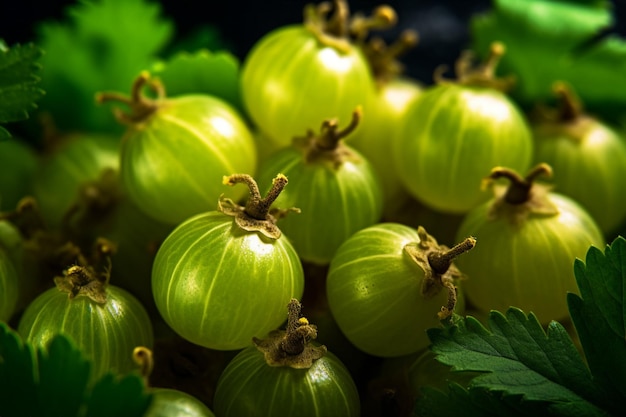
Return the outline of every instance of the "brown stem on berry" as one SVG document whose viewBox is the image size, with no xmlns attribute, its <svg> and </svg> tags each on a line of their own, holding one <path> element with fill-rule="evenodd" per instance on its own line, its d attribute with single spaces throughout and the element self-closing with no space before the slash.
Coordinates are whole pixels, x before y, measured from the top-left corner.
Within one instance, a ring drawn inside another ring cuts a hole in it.
<svg viewBox="0 0 626 417">
<path fill-rule="evenodd" d="M 542 175 L 551 176 L 552 174 L 552 169 L 548 164 L 542 163 L 536 166 L 529 172 L 525 178 L 521 177 L 518 173 L 507 168 L 499 167 L 494 168 L 487 179 L 490 180 L 495 180 L 501 178 L 509 179 L 510 183 L 504 195 L 504 201 L 509 204 L 514 205 L 519 205 L 528 202 L 531 197 L 531 191 L 535 179 Z"/>
<path fill-rule="evenodd" d="M 112 263 L 111 258 L 117 250 L 117 246 L 107 239 L 100 237 L 96 239 L 91 256 L 91 263 L 95 271 L 99 271 L 97 277 L 106 287 L 110 282 Z"/>
<path fill-rule="evenodd" d="M 471 52 L 467 51 L 465 53 L 465 59 L 461 59 L 457 61 L 456 71 L 458 76 L 470 78 L 474 77 L 482 79 L 493 79 L 495 75 L 495 71 L 497 66 L 505 52 L 505 48 L 503 44 L 498 42 L 491 43 L 489 54 L 484 63 L 476 67 L 472 68 L 471 63 Z"/>
<path fill-rule="evenodd" d="M 562 122 L 570 122 L 576 120 L 583 115 L 583 107 L 581 102 L 575 95 L 573 91 L 566 83 L 558 81 L 554 83 L 552 88 L 554 93 L 559 98 L 559 120 Z"/>
<path fill-rule="evenodd" d="M 346 13 L 350 13 L 346 2 L 341 0 L 336 0 L 334 8 L 335 12 L 329 20 L 328 15 L 334 7 L 328 2 L 323 2 L 317 5 L 307 4 L 304 9 L 304 25 L 310 32 L 314 34 L 318 41 L 324 45 L 333 47 L 345 53 L 350 51 L 351 46 L 345 34 L 347 26 L 347 18 Z"/>
<path fill-rule="evenodd" d="M 349 23 L 350 29 L 350 33 L 354 39 L 358 42 L 364 41 L 372 30 L 382 30 L 390 28 L 397 23 L 397 13 L 390 5 L 379 5 L 374 11 L 371 16 L 365 16 L 357 13 Z"/>
<path fill-rule="evenodd" d="M 509 90 L 515 81 L 513 77 L 501 78 L 496 78 L 495 73 L 496 69 L 501 59 L 505 52 L 505 46 L 499 42 L 493 42 L 490 47 L 489 55 L 483 63 L 474 66 L 474 53 L 471 51 L 463 51 L 455 64 L 455 70 L 457 78 L 456 82 L 461 85 L 478 86 L 482 86 L 497 89 L 501 91 L 505 91 Z M 434 78 L 435 82 L 439 84 L 451 82 L 443 77 L 443 73 L 448 69 L 444 66 L 441 66 L 435 69 Z"/>
<path fill-rule="evenodd" d="M 154 366 L 154 362 L 153 355 L 152 351 L 146 347 L 142 346 L 137 346 L 139 347 L 135 347 L 132 354 L 133 360 L 139 367 L 139 373 L 143 380 L 146 387 L 149 386 L 149 379 L 152 374 Z"/>
<path fill-rule="evenodd" d="M 283 217 L 289 212 L 299 212 L 298 208 L 290 208 L 286 210 L 271 208 L 271 206 L 288 182 L 287 177 L 282 174 L 278 174 L 273 180 L 272 185 L 265 198 L 262 198 L 256 181 L 250 176 L 246 174 L 235 174 L 223 177 L 223 184 L 232 186 L 238 183 L 243 183 L 247 185 L 249 189 L 249 197 L 244 207 L 227 198 L 222 195 L 218 201 L 218 210 L 227 215 L 234 217 L 235 222 L 241 229 L 251 232 L 259 232 L 266 237 L 273 239 L 278 239 L 282 234 L 280 230 L 276 225 L 277 219 Z"/>
<path fill-rule="evenodd" d="M 225 185 L 233 186 L 238 183 L 243 183 L 247 185 L 249 189 L 249 197 L 245 206 L 245 213 L 252 218 L 259 220 L 267 220 L 271 206 L 288 182 L 287 177 L 281 174 L 274 178 L 270 189 L 264 198 L 261 197 L 257 183 L 250 175 L 244 174 L 234 174 L 229 176 L 225 176 L 223 181 Z"/>
<path fill-rule="evenodd" d="M 116 101 L 130 106 L 130 112 L 124 112 L 118 108 L 114 108 L 113 111 L 118 121 L 124 124 L 131 125 L 139 123 L 145 120 L 159 108 L 159 101 L 165 98 L 165 90 L 163 85 L 159 80 L 151 78 L 147 71 L 143 71 L 134 81 L 131 90 L 130 96 L 114 92 L 105 92 L 97 93 L 95 97 L 97 103 L 103 103 L 111 101 Z M 156 99 L 152 99 L 145 96 L 143 93 L 144 86 L 150 89 L 156 94 Z"/>
<path fill-rule="evenodd" d="M 412 30 L 404 30 L 396 41 L 388 46 L 381 37 L 374 37 L 363 46 L 363 51 L 370 65 L 374 77 L 379 85 L 383 85 L 387 82 L 403 72 L 404 68 L 398 57 L 406 53 L 417 45 L 419 37 L 416 31 Z"/>
<path fill-rule="evenodd" d="M 450 249 L 444 245 L 439 245 L 436 239 L 425 231 L 425 227 L 419 226 L 417 232 L 420 242 L 413 242 L 404 246 L 403 250 L 406 255 L 422 269 L 424 278 L 421 287 L 421 295 L 426 298 L 432 297 L 439 293 L 443 287 L 448 291 L 448 301 L 438 314 L 441 320 L 451 316 L 457 301 L 456 280 L 464 277 L 453 262 L 456 257 L 472 249 L 476 243 L 476 238 L 468 237 L 462 242 Z"/>
<path fill-rule="evenodd" d="M 304 159 L 306 163 L 314 163 L 318 161 L 327 162 L 333 167 L 337 169 L 347 160 L 355 158 L 355 153 L 348 147 L 343 145 L 342 140 L 353 132 L 358 126 L 360 122 L 362 113 L 360 105 L 354 110 L 350 124 L 342 130 L 339 130 L 338 121 L 335 119 L 328 119 L 322 122 L 319 135 L 309 129 L 306 136 L 293 138 L 293 146 L 302 150 Z"/>
<path fill-rule="evenodd" d="M 26 196 L 19 200 L 14 211 L 4 212 L 0 213 L 0 220 L 6 220 L 10 222 L 19 230 L 21 236 L 26 240 L 33 238 L 37 234 L 47 229 L 46 228 L 44 221 L 39 210 L 39 206 L 34 198 L 30 196 Z"/>
<path fill-rule="evenodd" d="M 367 37 L 369 31 L 389 28 L 396 23 L 397 17 L 394 9 L 389 6 L 381 6 L 375 9 L 372 15 L 367 17 L 360 14 L 351 17 L 347 0 L 333 0 L 333 3 L 323 2 L 317 5 L 311 4 L 306 5 L 304 9 L 304 26 L 315 35 L 319 42 L 327 46 L 331 46 L 345 53 L 349 52 L 352 46 L 351 38 L 362 41 Z"/>
<path fill-rule="evenodd" d="M 253 337 L 253 341 L 259 351 L 263 352 L 267 363 L 271 366 L 287 366 L 298 369 L 310 368 L 314 361 L 320 358 L 325 354 L 327 350 L 325 346 L 315 346 L 309 343 L 317 337 L 317 328 L 313 325 L 305 318 L 301 316 L 301 303 L 296 299 L 291 299 L 288 305 L 288 321 L 286 331 L 272 331 L 267 338 L 261 340 Z"/>
<path fill-rule="evenodd" d="M 352 133 L 356 128 L 361 120 L 362 112 L 360 106 L 354 110 L 350 124 L 342 130 L 338 130 L 338 122 L 336 119 L 326 120 L 322 123 L 319 136 L 317 136 L 316 141 L 317 147 L 322 150 L 331 150 L 336 149 L 340 141 Z"/>
<path fill-rule="evenodd" d="M 339 38 L 343 38 L 347 37 L 348 33 L 348 23 L 350 15 L 350 11 L 346 0 L 333 0 L 333 8 L 334 12 L 331 17 L 327 22 L 326 27 L 326 32 L 335 36 Z"/>
<path fill-rule="evenodd" d="M 72 299 L 78 296 L 86 296 L 96 303 L 103 304 L 106 302 L 106 289 L 109 283 L 111 271 L 111 257 L 115 251 L 115 246 L 104 238 L 99 238 L 94 246 L 91 262 L 88 262 L 81 252 L 77 263 L 69 267 L 63 271 L 63 277 L 54 277 L 54 282 L 59 290 L 68 293 L 68 297 Z"/>
<path fill-rule="evenodd" d="M 301 303 L 296 299 L 291 299 L 291 300 L 288 306 L 288 321 L 286 331 L 280 346 L 284 353 L 288 355 L 297 355 L 303 352 L 308 343 L 317 337 L 317 330 L 315 326 L 310 325 L 307 319 L 300 316 L 301 312 Z"/>
<path fill-rule="evenodd" d="M 472 237 L 468 237 L 460 243 L 447 250 L 430 252 L 428 255 L 428 261 L 431 267 L 436 274 L 444 274 L 450 267 L 455 258 L 464 253 L 472 249 L 476 243 L 476 239 Z"/>
</svg>

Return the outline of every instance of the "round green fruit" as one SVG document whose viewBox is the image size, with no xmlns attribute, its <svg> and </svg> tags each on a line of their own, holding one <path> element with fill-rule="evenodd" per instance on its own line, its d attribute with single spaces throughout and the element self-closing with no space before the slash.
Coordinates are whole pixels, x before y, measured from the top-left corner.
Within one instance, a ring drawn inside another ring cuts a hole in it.
<svg viewBox="0 0 626 417">
<path fill-rule="evenodd" d="M 349 372 L 338 358 L 327 350 L 325 346 L 315 346 L 310 341 L 318 336 L 316 327 L 310 324 L 306 318 L 299 317 L 300 305 L 296 299 L 289 303 L 289 315 L 286 331 L 275 331 L 263 340 L 255 339 L 253 345 L 244 349 L 231 360 L 218 380 L 215 392 L 213 407 L 216 415 L 224 417 L 254 416 L 265 417 L 304 416 L 318 417 L 327 416 L 348 417 L 360 415 L 360 404 L 358 390 Z"/>
<path fill-rule="evenodd" d="M 113 94 L 99 94 L 99 101 L 117 100 L 127 103 L 131 109 L 131 114 L 117 113 L 119 120 L 128 125 L 122 144 L 120 170 L 125 191 L 137 206 L 148 215 L 161 222 L 176 225 L 194 215 L 215 209 L 215 203 L 223 191 L 220 186 L 222 177 L 233 172 L 255 173 L 257 160 L 256 147 L 250 130 L 241 116 L 231 105 L 218 98 L 201 94 L 166 98 L 164 87 L 146 73 L 142 73 L 133 86 L 132 99 Z M 157 98 L 151 99 L 142 95 L 141 91 L 146 85 L 157 91 Z M 235 199 L 243 198 L 244 192 L 239 189 L 226 194 Z"/>
<path fill-rule="evenodd" d="M 525 179 L 507 169 L 498 168 L 493 170 L 491 179 L 503 177 L 512 181 L 509 186 L 495 186 L 495 195 L 491 200 L 470 211 L 460 226 L 457 236 L 474 235 L 479 243 L 471 255 L 458 260 L 458 266 L 469 278 L 462 284 L 468 299 L 476 309 L 483 312 L 493 310 L 505 311 L 511 306 L 534 313 L 544 325 L 553 320 L 560 320 L 569 317 L 566 297 L 567 292 L 578 292 L 574 272 L 574 262 L 576 258 L 584 258 L 590 246 L 605 247 L 605 240 L 595 221 L 577 202 L 565 196 L 549 191 L 545 185 L 533 182 L 537 176 L 550 173 L 549 165 L 539 164 Z"/>
<path fill-rule="evenodd" d="M 137 368 L 131 358 L 135 346 L 153 346 L 153 332 L 150 318 L 141 304 L 130 294 L 124 290 L 115 286 L 104 284 L 91 269 L 76 265 L 66 269 L 64 277 L 56 278 L 57 288 L 52 288 L 39 295 L 26 309 L 18 324 L 18 332 L 22 338 L 36 346 L 45 348 L 55 334 L 63 334 L 71 338 L 87 357 L 92 360 L 92 371 L 89 379 L 94 382 L 109 372 L 124 374 Z"/>
<path fill-rule="evenodd" d="M 441 80 L 437 85 L 425 89 L 406 112 L 402 133 L 394 143 L 394 161 L 403 184 L 412 196 L 433 209 L 448 213 L 464 213 L 488 199 L 488 195 L 481 190 L 481 182 L 494 166 L 505 166 L 524 171 L 528 168 L 532 160 L 533 144 L 532 136 L 525 117 L 513 102 L 500 90 L 491 86 L 496 81 L 491 79 L 491 72 L 482 69 L 459 75 L 459 82 Z M 496 47 L 487 68 L 492 68 L 497 58 L 503 51 L 500 47 Z"/>
<path fill-rule="evenodd" d="M 428 346 L 427 329 L 438 325 L 439 319 L 449 316 L 455 308 L 459 311 L 463 309 L 462 293 L 458 292 L 454 281 L 462 275 L 451 262 L 452 257 L 474 246 L 473 239 L 466 239 L 461 246 L 456 246 L 451 250 L 437 244 L 436 240 L 421 227 L 416 230 L 404 225 L 395 223 L 382 223 L 364 229 L 354 234 L 341 245 L 330 265 L 326 284 L 329 307 L 337 323 L 347 338 L 359 349 L 371 355 L 383 357 L 405 356 Z M 432 257 L 441 257 L 440 262 Z"/>
<path fill-rule="evenodd" d="M 179 390 L 164 388 L 155 388 L 150 390 L 152 397 L 152 402 L 143 417 L 215 417 L 212 411 L 203 403 L 191 395 Z"/>
<path fill-rule="evenodd" d="M 361 112 L 355 111 L 350 125 L 339 132 L 337 119 L 328 120 L 323 123 L 320 134 L 314 134 L 311 130 L 306 137 L 296 138 L 292 146 L 283 149 L 270 156 L 259 169 L 259 183 L 265 186 L 270 184 L 276 172 L 280 172 L 289 178 L 290 184 L 277 199 L 276 203 L 283 207 L 297 206 L 301 213 L 281 219 L 281 229 L 289 239 L 303 261 L 323 265 L 328 264 L 339 246 L 352 234 L 363 228 L 374 224 L 380 220 L 382 212 L 382 190 L 377 175 L 367 160 L 356 151 L 344 144 L 342 139 L 348 136 L 357 127 Z"/>
<path fill-rule="evenodd" d="M 244 105 L 255 124 L 273 142 L 286 146 L 290 145 L 292 138 L 323 120 L 336 117 L 347 121 L 355 107 L 364 105 L 368 97 L 374 90 L 374 83 L 368 64 L 359 48 L 349 40 L 347 3 L 338 0 L 334 13 L 328 18 L 328 4 L 316 6 L 310 4 L 305 10 L 305 22 L 278 28 L 267 34 L 255 44 L 243 62 L 241 77 L 241 86 Z"/>
<path fill-rule="evenodd" d="M 390 163 L 389 156 L 392 149 L 391 144 L 398 140 L 397 136 L 401 134 L 400 127 L 403 123 L 410 104 L 417 99 L 422 92 L 422 88 L 413 80 L 406 78 L 396 78 L 383 85 L 365 106 L 367 112 L 364 116 L 359 130 L 347 140 L 347 144 L 359 152 L 369 161 L 380 180 L 383 193 L 383 200 L 386 211 L 398 206 L 407 198 L 408 194 L 397 172 L 395 165 Z"/>
<path fill-rule="evenodd" d="M 119 169 L 119 140 L 111 136 L 97 135 L 73 135 L 65 138 L 48 154 L 44 156 L 35 174 L 33 192 L 41 214 L 46 222 L 47 227 L 51 229 L 60 228 L 68 212 L 77 201 L 81 189 L 85 184 L 99 180 L 105 171 L 110 170 L 114 172 Z"/>
<path fill-rule="evenodd" d="M 386 216 L 393 212 L 407 200 L 409 195 L 406 191 L 398 175 L 395 165 L 389 163 L 389 154 L 397 136 L 402 133 L 401 128 L 406 117 L 406 113 L 412 103 L 420 95 L 424 88 L 419 82 L 402 74 L 403 67 L 396 57 L 406 52 L 417 44 L 417 33 L 411 30 L 404 30 L 395 43 L 388 45 L 380 37 L 373 37 L 362 46 L 365 55 L 369 63 L 376 82 L 375 94 L 371 95 L 368 102 L 364 106 L 367 110 L 358 131 L 349 137 L 348 144 L 364 155 L 374 168 L 380 178 L 383 191 L 384 212 Z"/>
<path fill-rule="evenodd" d="M 304 288 L 304 277 L 301 263 L 293 246 L 275 225 L 273 216 L 268 213 L 270 204 L 288 181 L 283 175 L 276 178 L 275 185 L 265 199 L 261 199 L 256 184 L 249 175 L 238 174 L 225 178 L 230 185 L 243 181 L 253 190 L 245 208 L 237 205 L 228 199 L 220 199 L 220 211 L 212 211 L 192 217 L 177 227 L 166 239 L 157 252 L 152 271 L 152 287 L 156 305 L 162 317 L 175 332 L 191 342 L 211 349 L 234 350 L 247 347 L 254 336 L 262 337 L 280 325 L 284 319 L 284 305 L 292 298 L 301 298 Z"/>
<path fill-rule="evenodd" d="M 561 106 L 555 115 L 546 115 L 546 119 L 534 124 L 533 129 L 535 141 L 535 162 L 549 164 L 555 173 L 552 179 L 556 191 L 569 197 L 581 204 L 594 219 L 605 235 L 614 232 L 626 219 L 626 206 L 623 202 L 626 195 L 626 138 L 621 136 L 615 129 L 598 119 L 583 113 L 580 103 L 573 97 L 573 93 L 564 85 L 559 83 L 554 87 L 561 98 Z"/>
</svg>

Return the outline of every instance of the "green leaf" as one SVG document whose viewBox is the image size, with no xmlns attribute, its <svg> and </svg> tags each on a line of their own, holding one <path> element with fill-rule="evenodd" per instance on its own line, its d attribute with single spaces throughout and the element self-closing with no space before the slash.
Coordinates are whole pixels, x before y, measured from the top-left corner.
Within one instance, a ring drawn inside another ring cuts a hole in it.
<svg viewBox="0 0 626 417">
<path fill-rule="evenodd" d="M 477 16 L 472 21 L 473 49 L 485 56 L 492 42 L 501 40 L 506 46 L 506 52 L 501 62 L 498 72 L 504 74 L 515 74 L 518 82 L 511 95 L 527 108 L 539 102 L 554 101 L 551 86 L 556 81 L 565 81 L 573 86 L 589 111 L 614 120 L 626 114 L 626 79 L 623 75 L 626 71 L 626 41 L 616 36 L 596 37 L 612 24 L 611 2 L 602 0 L 493 0 L 493 9 L 486 14 Z"/>
<path fill-rule="evenodd" d="M 83 399 L 90 373 L 90 362 L 84 358 L 80 350 L 73 345 L 67 337 L 59 336 L 51 340 L 47 352 L 41 349 L 37 353 L 39 369 L 38 388 L 38 402 L 41 409 L 40 416 L 69 416 L 78 415 Z"/>
<path fill-rule="evenodd" d="M 525 315 L 520 309 L 510 308 L 505 315 L 493 310 L 489 316 L 489 330 L 473 317 L 462 319 L 447 327 L 429 330 L 429 336 L 432 342 L 432 349 L 442 363 L 452 366 L 452 371 L 464 371 L 485 372 L 470 382 L 469 389 L 484 389 L 502 394 L 502 398 L 517 396 L 521 399 L 516 405 L 523 412 L 531 413 L 539 402 L 552 414 L 563 416 L 595 416 L 608 415 L 601 408 L 606 394 L 594 382 L 591 375 L 563 326 L 556 322 L 550 322 L 546 332 L 533 314 Z"/>
<path fill-rule="evenodd" d="M 147 393 L 142 379 L 137 375 L 132 374 L 119 378 L 111 374 L 107 374 L 97 382 L 93 389 L 92 395 L 87 402 L 87 410 L 85 417 L 135 416 L 143 416 L 150 405 L 152 398 L 152 394 Z"/>
<path fill-rule="evenodd" d="M 581 296 L 568 293 L 568 303 L 572 320 L 576 328 L 590 368 L 596 381 L 608 392 L 614 400 L 612 407 L 618 411 L 626 399 L 626 306 L 624 289 L 626 281 L 626 240 L 622 237 L 618 237 L 602 251 L 592 246 L 587 253 L 585 262 L 578 259 L 575 263 L 575 273 Z"/>
<path fill-rule="evenodd" d="M 43 96 L 44 92 L 39 86 L 40 79 L 38 75 L 40 68 L 39 62 L 42 55 L 42 50 L 33 44 L 15 45 L 9 48 L 2 42 L 0 46 L 0 123 L 12 122 L 24 120 L 29 117 L 29 112 L 37 108 L 36 102 Z M 0 126 L 0 138 L 7 137 L 8 131 Z"/>
<path fill-rule="evenodd" d="M 51 113 L 55 123 L 62 131 L 77 130 L 107 132 L 118 132 L 120 128 L 108 108 L 96 105 L 94 97 L 98 91 L 128 91 L 132 83 L 142 70 L 149 68 L 157 59 L 157 55 L 173 35 L 173 23 L 160 17 L 161 9 L 160 4 L 144 0 L 85 0 L 67 9 L 68 18 L 60 23 L 53 22 L 43 23 L 38 26 L 39 42 L 46 53 L 43 59 L 42 83 L 47 94 L 40 106 Z"/>
<path fill-rule="evenodd" d="M 241 111 L 242 107 L 240 95 L 239 78 L 240 63 L 234 55 L 226 51 L 212 52 L 206 49 L 202 49 L 194 53 L 180 52 L 171 57 L 168 61 L 157 64 L 153 69 L 153 74 L 162 80 L 167 92 L 168 96 L 175 96 L 185 94 L 208 94 L 223 99 Z"/>
<path fill-rule="evenodd" d="M 501 392 L 493 391 L 480 387 L 474 387 L 468 390 L 455 383 L 451 383 L 447 393 L 428 387 L 424 388 L 422 396 L 416 405 L 416 414 L 423 417 L 430 416 L 480 417 L 499 417 L 503 416 L 512 417 L 523 417 L 541 415 L 545 414 L 545 407 L 543 403 L 523 401 L 519 396 L 504 396 Z"/>
<path fill-rule="evenodd" d="M 34 349 L 30 343 L 24 343 L 19 336 L 4 323 L 0 323 L 0 416 L 5 417 L 35 416 L 40 417 L 74 417 L 119 416 L 138 417 L 143 416 L 150 404 L 152 394 L 147 394 L 142 379 L 136 375 L 129 375 L 121 378 L 108 375 L 97 381 L 92 390 L 88 383 L 91 364 L 69 338 L 63 335 L 57 335 L 51 341 L 47 349 Z"/>
<path fill-rule="evenodd" d="M 37 401 L 34 401 L 33 395 L 36 391 L 35 369 L 34 365 L 35 359 L 34 349 L 29 345 L 24 345 L 19 336 L 4 323 L 0 323 L 0 415 L 4 417 L 23 416 L 29 415 L 37 416 L 41 415 Z"/>
</svg>

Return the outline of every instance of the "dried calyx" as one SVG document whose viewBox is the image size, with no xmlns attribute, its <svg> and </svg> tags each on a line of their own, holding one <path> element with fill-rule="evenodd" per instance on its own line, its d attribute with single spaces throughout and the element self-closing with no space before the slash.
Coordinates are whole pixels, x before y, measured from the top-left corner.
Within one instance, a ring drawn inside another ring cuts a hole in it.
<svg viewBox="0 0 626 417">
<path fill-rule="evenodd" d="M 307 4 L 304 9 L 304 26 L 314 34 L 320 43 L 333 47 L 343 52 L 349 52 L 352 46 L 352 40 L 361 41 L 365 39 L 370 31 L 389 28 L 397 23 L 397 17 L 393 8 L 383 5 L 375 9 L 371 16 L 365 16 L 361 14 L 355 14 L 352 18 L 347 2 L 343 0 L 335 0 L 331 2 L 322 2 L 318 4 Z"/>
<path fill-rule="evenodd" d="M 271 239 L 278 239 L 282 234 L 276 223 L 279 218 L 283 217 L 289 212 L 299 212 L 298 208 L 280 209 L 272 209 L 271 206 L 288 182 L 287 178 L 284 174 L 279 174 L 273 179 L 271 188 L 265 197 L 261 197 L 260 191 L 256 182 L 249 174 L 235 174 L 223 177 L 223 184 L 233 186 L 241 182 L 249 187 L 249 197 L 244 207 L 227 198 L 222 195 L 218 202 L 218 210 L 227 215 L 234 217 L 236 224 L 241 228 L 247 231 L 256 231 Z"/>
<path fill-rule="evenodd" d="M 166 96 L 164 86 L 158 79 L 152 78 L 147 71 L 143 71 L 136 79 L 132 86 L 130 96 L 114 92 L 104 92 L 96 94 L 96 102 L 101 103 L 112 101 L 119 102 L 125 104 L 130 108 L 130 112 L 125 112 L 118 108 L 114 108 L 113 111 L 116 118 L 120 123 L 128 125 L 136 125 L 146 120 L 159 108 Z M 143 93 L 145 87 L 149 88 L 156 97 L 152 99 Z"/>
<path fill-rule="evenodd" d="M 435 238 L 427 233 L 423 227 L 419 226 L 417 231 L 420 241 L 411 243 L 404 246 L 403 251 L 424 271 L 424 278 L 421 289 L 422 296 L 428 298 L 433 297 L 445 288 L 448 293 L 447 303 L 438 314 L 440 319 L 446 319 L 452 315 L 457 301 L 457 290 L 455 281 L 465 277 L 453 263 L 454 259 L 460 255 L 472 249 L 476 243 L 476 238 L 470 237 L 451 248 L 444 245 L 439 245 Z"/>
<path fill-rule="evenodd" d="M 253 342 L 259 351 L 262 351 L 269 366 L 287 366 L 298 369 L 303 369 L 310 368 L 314 361 L 324 356 L 328 349 L 324 345 L 316 346 L 311 343 L 317 336 L 317 329 L 315 325 L 310 324 L 308 320 L 301 316 L 301 303 L 296 299 L 291 299 L 288 308 L 288 319 L 286 331 L 277 330 L 270 333 L 267 338 L 263 339 L 253 338 Z"/>
<path fill-rule="evenodd" d="M 416 46 L 418 42 L 418 35 L 416 31 L 410 30 L 404 30 L 395 42 L 388 44 L 380 37 L 373 37 L 363 45 L 362 49 L 365 56 L 368 61 L 374 77 L 379 88 L 404 72 L 404 66 L 397 58 Z"/>
<path fill-rule="evenodd" d="M 539 176 L 552 176 L 552 169 L 548 164 L 542 163 L 536 166 L 524 177 L 507 168 L 499 167 L 494 168 L 491 173 L 485 180 L 485 185 L 493 185 L 495 197 L 488 214 L 490 219 L 507 218 L 514 224 L 521 224 L 530 214 L 549 215 L 558 215 L 558 209 L 551 201 L 549 197 L 550 186 L 534 182 Z M 508 179 L 510 183 L 505 186 L 493 183 L 500 178 Z"/>
<path fill-rule="evenodd" d="M 503 44 L 495 41 L 491 45 L 488 57 L 485 61 L 476 65 L 474 62 L 474 55 L 472 51 L 467 50 L 463 52 L 455 64 L 456 80 L 448 80 L 443 77 L 443 73 L 447 70 L 447 66 L 441 66 L 436 69 L 434 75 L 435 82 L 439 84 L 451 83 L 455 83 L 466 86 L 471 86 L 492 88 L 504 92 L 508 91 L 513 85 L 515 81 L 514 77 L 510 76 L 503 78 L 496 78 L 495 73 L 498 63 L 505 52 L 505 48 Z"/>
<path fill-rule="evenodd" d="M 0 213 L 0 220 L 5 220 L 11 223 L 19 231 L 21 236 L 26 240 L 32 239 L 46 230 L 45 223 L 41 215 L 38 204 L 33 197 L 27 196 L 18 201 L 15 210 Z"/>
<path fill-rule="evenodd" d="M 102 169 L 102 171 L 97 179 L 83 183 L 79 189 L 78 196 L 74 202 L 63 215 L 62 224 L 63 233 L 67 236 L 80 236 L 83 230 L 88 230 L 93 224 L 97 224 L 113 212 L 120 202 L 123 197 L 117 171 L 111 168 Z"/>
<path fill-rule="evenodd" d="M 111 257 L 115 249 L 114 245 L 105 239 L 98 239 L 94 247 L 93 252 L 89 261 L 82 254 L 77 257 L 76 263 L 63 271 L 63 276 L 54 278 L 54 282 L 60 291 L 67 292 L 70 299 L 73 299 L 78 296 L 86 296 L 96 303 L 103 304 L 106 302 L 106 289 L 109 283 L 111 268 Z"/>
<path fill-rule="evenodd" d="M 309 129 L 305 137 L 295 137 L 292 144 L 303 151 L 304 159 L 306 163 L 312 163 L 317 161 L 328 162 L 336 169 L 340 167 L 346 160 L 356 159 L 356 154 L 343 144 L 343 139 L 351 134 L 357 128 L 361 119 L 362 111 L 360 107 L 357 107 L 352 114 L 352 119 L 349 125 L 343 129 L 339 131 L 339 124 L 337 119 L 327 119 L 322 123 L 319 134 Z"/>
<path fill-rule="evenodd" d="M 541 107 L 537 109 L 535 128 L 540 135 L 546 137 L 557 137 L 564 136 L 576 142 L 582 141 L 587 135 L 590 130 L 597 126 L 598 121 L 584 112 L 582 103 L 576 95 L 571 87 L 565 83 L 560 81 L 553 84 L 552 89 L 558 100 L 557 108 Z"/>
<path fill-rule="evenodd" d="M 0 213 L 0 220 L 9 221 L 19 233 L 23 243 L 22 247 L 28 254 L 28 258 L 45 269 L 41 277 L 48 284 L 49 278 L 48 269 L 51 269 L 53 274 L 57 274 L 69 263 L 82 256 L 80 247 L 56 230 L 49 230 L 44 221 L 37 203 L 33 197 L 28 196 L 21 199 L 14 210 Z"/>
</svg>

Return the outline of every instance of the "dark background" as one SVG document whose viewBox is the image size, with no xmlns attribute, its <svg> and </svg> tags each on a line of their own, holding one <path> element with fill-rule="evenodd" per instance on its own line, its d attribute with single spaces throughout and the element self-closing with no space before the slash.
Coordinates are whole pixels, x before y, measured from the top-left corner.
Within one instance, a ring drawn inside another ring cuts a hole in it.
<svg viewBox="0 0 626 417">
<path fill-rule="evenodd" d="M 420 42 L 418 47 L 403 58 L 409 75 L 428 83 L 432 81 L 432 72 L 437 65 L 444 63 L 450 65 L 458 56 L 459 52 L 467 46 L 469 40 L 468 23 L 473 15 L 491 8 L 492 0 L 398 0 L 387 2 L 398 11 L 399 21 L 395 29 L 384 33 L 385 39 L 394 39 L 402 29 L 412 28 L 420 33 Z M 303 5 L 310 2 L 317 4 L 318 0 L 270 0 L 260 1 L 223 0 L 217 1 L 161 0 L 163 14 L 175 22 L 177 37 L 183 37 L 201 25 L 211 25 L 217 27 L 224 38 L 230 43 L 232 52 L 242 59 L 254 43 L 270 30 L 283 25 L 301 22 Z M 45 2 L 38 0 L 0 0 L 0 36 L 10 45 L 14 43 L 24 43 L 35 39 L 35 23 L 44 20 L 61 20 L 65 18 L 66 5 L 76 4 L 77 0 L 53 0 Z M 626 0 L 613 0 L 617 25 L 609 31 L 626 36 Z M 352 11 L 361 11 L 368 14 L 377 6 L 385 2 L 378 0 L 353 0 L 348 2 Z"/>
</svg>

